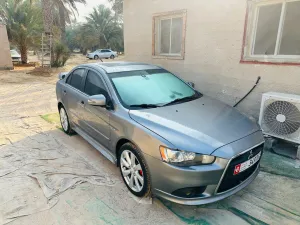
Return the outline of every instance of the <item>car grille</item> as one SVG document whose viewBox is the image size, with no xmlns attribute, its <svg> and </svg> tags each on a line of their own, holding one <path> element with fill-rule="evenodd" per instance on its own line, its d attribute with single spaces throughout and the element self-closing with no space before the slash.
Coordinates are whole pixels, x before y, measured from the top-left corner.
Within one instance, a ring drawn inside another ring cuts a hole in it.
<svg viewBox="0 0 300 225">
<path fill-rule="evenodd" d="M 237 157 L 232 160 L 227 168 L 217 192 L 217 193 L 221 193 L 229 190 L 237 186 L 246 180 L 254 173 L 258 166 L 260 162 L 260 160 L 255 164 L 251 167 L 244 171 L 234 176 L 234 172 L 235 166 L 248 160 L 250 155 L 250 150 L 245 153 Z M 259 146 L 252 149 L 252 153 L 253 157 L 258 154 L 258 153 L 263 151 L 263 147 L 264 145 L 263 144 Z"/>
</svg>

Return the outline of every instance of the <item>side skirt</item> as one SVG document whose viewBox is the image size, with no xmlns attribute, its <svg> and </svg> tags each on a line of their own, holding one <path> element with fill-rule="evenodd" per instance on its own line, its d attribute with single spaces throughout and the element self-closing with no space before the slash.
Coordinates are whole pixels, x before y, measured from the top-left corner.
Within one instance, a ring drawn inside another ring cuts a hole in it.
<svg viewBox="0 0 300 225">
<path fill-rule="evenodd" d="M 110 161 L 115 164 L 117 164 L 117 158 L 106 148 L 96 141 L 91 137 L 79 128 L 77 126 L 72 129 L 75 131 L 90 144 L 95 148 Z"/>
</svg>

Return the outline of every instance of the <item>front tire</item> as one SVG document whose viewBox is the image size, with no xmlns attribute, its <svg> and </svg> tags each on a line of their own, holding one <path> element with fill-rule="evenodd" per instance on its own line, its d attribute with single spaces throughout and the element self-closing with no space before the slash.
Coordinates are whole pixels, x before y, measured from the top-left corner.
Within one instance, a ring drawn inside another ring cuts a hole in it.
<svg viewBox="0 0 300 225">
<path fill-rule="evenodd" d="M 96 54 L 94 57 L 95 60 L 98 60 L 99 58 L 98 54 L 97 56 Z"/>
<path fill-rule="evenodd" d="M 61 125 L 64 132 L 69 135 L 74 133 L 74 132 L 71 128 L 68 116 L 66 111 L 64 107 L 62 105 L 59 110 L 60 118 Z"/>
<path fill-rule="evenodd" d="M 150 175 L 148 168 L 144 159 L 140 152 L 135 145 L 129 143 L 125 143 L 121 148 L 119 152 L 119 156 L 118 157 L 120 170 L 123 180 L 130 192 L 136 196 L 141 197 L 145 197 L 149 196 L 151 192 Z"/>
<path fill-rule="evenodd" d="M 111 54 L 110 59 L 114 59 L 115 57 L 116 56 L 112 55 Z"/>
</svg>

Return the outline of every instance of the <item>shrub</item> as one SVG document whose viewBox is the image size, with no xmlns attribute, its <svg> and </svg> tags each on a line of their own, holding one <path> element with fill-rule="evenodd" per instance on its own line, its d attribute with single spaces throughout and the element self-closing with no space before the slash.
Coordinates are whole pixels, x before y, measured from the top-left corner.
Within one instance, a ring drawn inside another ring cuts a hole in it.
<svg viewBox="0 0 300 225">
<path fill-rule="evenodd" d="M 70 57 L 70 52 L 68 48 L 66 46 L 59 42 L 56 42 L 53 48 L 53 54 L 52 67 L 61 67 L 65 66 L 65 65 L 67 61 Z"/>
</svg>

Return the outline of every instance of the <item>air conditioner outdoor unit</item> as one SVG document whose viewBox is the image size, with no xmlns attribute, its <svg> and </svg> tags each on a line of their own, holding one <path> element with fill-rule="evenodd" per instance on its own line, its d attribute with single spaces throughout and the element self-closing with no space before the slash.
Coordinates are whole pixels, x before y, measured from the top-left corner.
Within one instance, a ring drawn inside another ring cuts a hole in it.
<svg viewBox="0 0 300 225">
<path fill-rule="evenodd" d="M 281 93 L 270 92 L 263 94 L 260 113 L 259 123 L 262 129 L 263 133 L 271 136 L 290 141 L 295 143 L 300 144 L 300 96 L 296 95 L 287 94 Z"/>
</svg>

